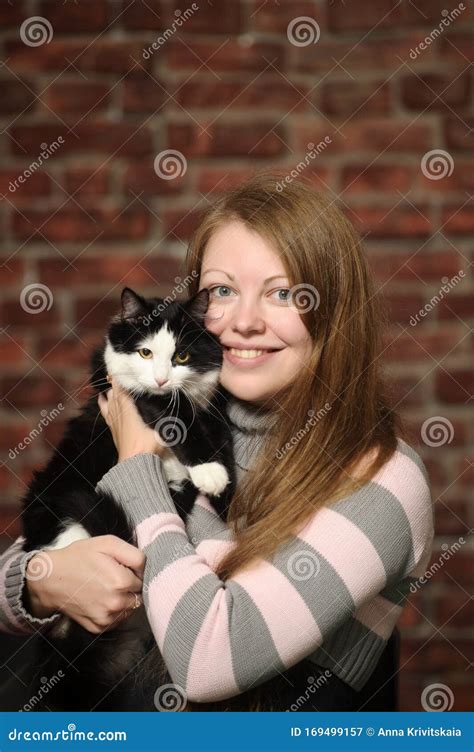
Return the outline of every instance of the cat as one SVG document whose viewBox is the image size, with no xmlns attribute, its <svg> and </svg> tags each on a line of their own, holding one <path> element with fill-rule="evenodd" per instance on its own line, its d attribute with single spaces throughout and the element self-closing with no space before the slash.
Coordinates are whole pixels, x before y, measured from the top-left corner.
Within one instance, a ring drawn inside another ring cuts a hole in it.
<svg viewBox="0 0 474 752">
<path fill-rule="evenodd" d="M 99 410 L 96 396 L 111 388 L 107 376 L 112 376 L 131 396 L 145 424 L 153 428 L 166 448 L 162 457 L 163 470 L 178 514 L 185 521 L 199 493 L 205 494 L 222 519 L 226 520 L 228 507 L 237 484 L 230 428 L 224 416 L 229 393 L 218 383 L 224 350 L 218 338 L 203 327 L 209 301 L 209 291 L 206 287 L 185 302 L 144 298 L 126 286 L 121 293 L 121 310 L 111 321 L 103 344 L 91 356 L 91 384 L 94 394 L 67 426 L 64 436 L 44 469 L 35 472 L 22 504 L 24 550 L 44 549 L 38 560 L 47 567 L 47 552 L 93 536 L 112 534 L 136 545 L 133 529 L 123 508 L 106 494 L 96 494 L 95 487 L 104 474 L 117 463 L 118 455 L 109 429 Z M 65 615 L 45 634 L 37 664 L 37 677 L 56 674 L 61 666 L 64 678 L 43 698 L 47 710 L 117 710 L 117 687 L 126 691 L 130 675 L 137 676 L 136 668 L 153 645 L 153 659 L 158 661 L 157 648 L 142 605 L 115 628 L 96 636 Z M 45 709 L 40 703 L 35 709 Z"/>
</svg>

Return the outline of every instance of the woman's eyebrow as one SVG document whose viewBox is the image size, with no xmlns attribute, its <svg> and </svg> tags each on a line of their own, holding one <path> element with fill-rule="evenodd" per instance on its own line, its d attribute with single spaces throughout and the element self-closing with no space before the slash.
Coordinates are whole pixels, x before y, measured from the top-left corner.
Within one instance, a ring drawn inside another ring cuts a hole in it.
<svg viewBox="0 0 474 752">
<path fill-rule="evenodd" d="M 220 272 L 224 274 L 229 277 L 232 281 L 234 280 L 234 276 L 228 273 L 223 270 L 215 269 L 206 269 L 202 274 L 203 277 L 207 272 L 215 271 Z M 275 275 L 273 276 L 268 278 L 264 280 L 264 284 L 274 279 L 281 278 L 287 279 L 288 277 L 285 275 Z"/>
</svg>

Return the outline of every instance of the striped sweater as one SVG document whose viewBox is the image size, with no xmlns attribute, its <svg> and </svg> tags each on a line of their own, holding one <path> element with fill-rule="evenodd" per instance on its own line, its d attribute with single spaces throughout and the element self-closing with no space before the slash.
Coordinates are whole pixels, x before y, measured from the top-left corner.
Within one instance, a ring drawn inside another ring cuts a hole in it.
<svg viewBox="0 0 474 752">
<path fill-rule="evenodd" d="M 136 455 L 112 467 L 96 486 L 96 491 L 110 494 L 126 509 L 135 528 L 139 548 L 146 554 L 143 595 L 150 625 L 173 682 L 182 688 L 190 701 L 209 702 L 230 698 L 277 675 L 305 658 L 330 671 L 359 691 L 369 678 L 403 609 L 412 582 L 425 572 L 431 555 L 433 536 L 433 508 L 426 469 L 418 454 L 400 438 L 396 452 L 369 483 L 327 508 L 317 511 L 300 533 L 267 560 L 259 560 L 251 568 L 222 582 L 215 574 L 216 564 L 234 544 L 228 527 L 215 512 L 205 496 L 200 495 L 185 525 L 178 515 L 164 479 L 161 459 L 155 454 Z M 20 554 L 21 536 L 0 558 L 0 629 L 10 632 L 29 632 L 48 629 L 61 615 L 38 620 L 28 614 L 22 603 L 23 574 L 29 554 Z M 227 406 L 233 434 L 238 479 L 247 471 L 273 421 L 272 415 L 258 413 L 247 403 L 235 399 Z"/>
</svg>

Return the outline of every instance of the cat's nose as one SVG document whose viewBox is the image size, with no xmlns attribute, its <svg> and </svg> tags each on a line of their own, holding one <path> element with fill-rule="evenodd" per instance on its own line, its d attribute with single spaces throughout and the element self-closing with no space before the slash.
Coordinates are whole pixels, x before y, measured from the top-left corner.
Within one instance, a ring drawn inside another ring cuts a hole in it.
<svg viewBox="0 0 474 752">
<path fill-rule="evenodd" d="M 169 380 L 168 378 L 162 379 L 156 378 L 155 380 L 158 386 L 161 387 L 167 384 Z"/>
</svg>

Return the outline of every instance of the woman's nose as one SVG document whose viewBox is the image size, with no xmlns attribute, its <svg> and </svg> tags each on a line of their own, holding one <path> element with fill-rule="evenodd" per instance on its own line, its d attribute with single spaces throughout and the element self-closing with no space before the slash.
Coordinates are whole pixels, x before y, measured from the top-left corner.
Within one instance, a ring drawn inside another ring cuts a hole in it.
<svg viewBox="0 0 474 752">
<path fill-rule="evenodd" d="M 231 322 L 235 330 L 244 332 L 253 331 L 263 331 L 265 327 L 264 319 L 258 303 L 253 301 L 242 301 L 237 304 L 234 314 L 232 322 Z"/>
</svg>

